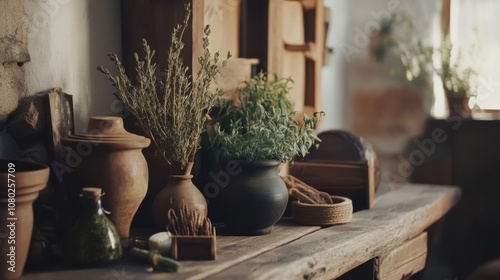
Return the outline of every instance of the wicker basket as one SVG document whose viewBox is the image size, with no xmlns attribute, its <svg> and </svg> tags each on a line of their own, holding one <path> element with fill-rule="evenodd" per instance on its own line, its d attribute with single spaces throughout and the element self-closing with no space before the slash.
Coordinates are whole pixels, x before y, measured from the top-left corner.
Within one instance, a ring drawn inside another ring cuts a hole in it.
<svg viewBox="0 0 500 280">
<path fill-rule="evenodd" d="M 298 201 L 293 201 L 292 208 L 292 217 L 298 222 L 305 225 L 318 226 L 325 226 L 348 223 L 352 218 L 353 208 L 352 201 L 348 198 L 337 196 L 331 196 L 333 204 L 309 204 Z"/>
</svg>

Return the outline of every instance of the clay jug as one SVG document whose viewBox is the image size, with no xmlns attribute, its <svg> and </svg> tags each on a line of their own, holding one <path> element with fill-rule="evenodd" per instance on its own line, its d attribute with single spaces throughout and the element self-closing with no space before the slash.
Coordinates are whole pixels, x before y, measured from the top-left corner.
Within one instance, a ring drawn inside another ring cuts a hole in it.
<svg viewBox="0 0 500 280">
<path fill-rule="evenodd" d="M 73 168 L 68 179 L 63 179 L 71 202 L 76 205 L 83 186 L 99 186 L 105 194 L 102 198 L 102 206 L 105 210 L 110 211 L 109 218 L 115 226 L 124 244 L 127 245 L 130 234 L 130 228 L 133 218 L 146 194 L 148 185 L 148 166 L 142 150 L 150 145 L 150 139 L 125 131 L 122 118 L 109 116 L 90 117 L 87 132 L 83 134 L 72 135 L 62 139 L 62 143 L 69 146 L 67 159 L 73 159 L 72 163 L 67 165 Z"/>
<path fill-rule="evenodd" d="M 49 178 L 49 167 L 39 164 L 21 161 L 0 159 L 0 219 L 3 223 L 0 227 L 0 271 L 0 279 L 15 279 L 21 276 L 26 260 L 33 228 L 33 210 L 32 205 L 41 190 L 45 188 Z"/>
<path fill-rule="evenodd" d="M 167 176 L 167 184 L 155 197 L 152 208 L 153 219 L 155 224 L 161 229 L 165 229 L 168 223 L 168 212 L 172 207 L 176 212 L 181 208 L 184 203 L 190 211 L 197 211 L 201 213 L 206 217 L 207 215 L 207 204 L 203 195 L 194 184 L 193 185 L 191 171 L 194 163 L 188 163 L 185 169 L 179 168 L 180 163 L 174 163 L 170 168 L 170 175 Z"/>
</svg>

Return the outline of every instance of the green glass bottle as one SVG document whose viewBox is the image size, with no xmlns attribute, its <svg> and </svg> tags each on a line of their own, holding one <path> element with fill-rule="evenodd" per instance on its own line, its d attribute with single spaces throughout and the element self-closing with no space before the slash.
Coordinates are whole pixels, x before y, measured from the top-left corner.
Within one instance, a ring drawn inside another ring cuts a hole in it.
<svg viewBox="0 0 500 280">
<path fill-rule="evenodd" d="M 82 266 L 100 266 L 109 264 L 118 259 L 122 256 L 122 248 L 119 235 L 114 225 L 106 216 L 101 206 L 101 188 L 83 188 L 80 197 L 80 201 L 78 217 L 66 238 L 66 243 L 64 247 L 66 257 L 72 264 Z"/>
</svg>

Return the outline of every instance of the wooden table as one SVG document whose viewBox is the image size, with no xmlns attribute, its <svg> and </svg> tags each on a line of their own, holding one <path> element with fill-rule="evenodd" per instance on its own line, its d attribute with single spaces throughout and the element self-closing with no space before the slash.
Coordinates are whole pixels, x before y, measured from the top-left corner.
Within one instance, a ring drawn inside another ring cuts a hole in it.
<svg viewBox="0 0 500 280">
<path fill-rule="evenodd" d="M 217 236 L 217 261 L 184 261 L 181 273 L 171 273 L 153 272 L 145 266 L 128 260 L 110 267 L 104 268 L 71 270 L 36 273 L 26 273 L 19 279 L 115 279 L 119 280 L 160 279 L 318 279 L 334 279 L 363 264 L 372 262 L 370 273 L 377 279 L 398 279 L 421 270 L 425 264 L 427 249 L 427 237 L 425 230 L 445 215 L 457 202 L 460 196 L 460 189 L 452 186 L 413 185 L 407 184 L 377 197 L 373 209 L 355 212 L 351 223 L 324 228 L 298 225 L 291 221 L 284 220 L 276 226 L 271 234 L 263 236 Z"/>
</svg>

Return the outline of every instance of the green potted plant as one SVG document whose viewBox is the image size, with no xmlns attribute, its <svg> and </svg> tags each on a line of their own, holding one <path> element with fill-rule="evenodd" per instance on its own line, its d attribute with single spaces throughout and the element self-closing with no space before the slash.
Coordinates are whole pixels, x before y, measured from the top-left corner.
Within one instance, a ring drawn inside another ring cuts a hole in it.
<svg viewBox="0 0 500 280">
<path fill-rule="evenodd" d="M 370 42 L 370 52 L 373 57 L 384 65 L 391 80 L 404 84 L 417 90 L 416 92 L 422 94 L 422 102 L 423 108 L 428 114 L 434 100 L 433 87 L 433 75 L 434 71 L 433 62 L 433 47 L 425 44 L 419 37 L 411 17 L 402 12 L 391 15 L 389 19 L 382 21 L 380 30 L 372 34 Z"/>
<path fill-rule="evenodd" d="M 168 53 L 168 65 L 164 78 L 157 78 L 159 70 L 153 60 L 155 51 L 151 49 L 146 40 L 142 41 L 145 54 L 143 61 L 135 53 L 136 67 L 136 75 L 134 83 L 129 77 L 116 54 L 109 54 L 110 59 L 116 64 L 119 73 L 115 76 L 106 69 L 100 67 L 99 70 L 104 73 L 117 89 L 116 96 L 137 119 L 144 131 L 151 139 L 158 149 L 158 153 L 171 167 L 167 185 L 157 195 L 152 206 L 154 222 L 161 228 L 165 228 L 168 223 L 168 212 L 171 207 L 178 211 L 184 202 L 191 211 L 199 211 L 207 215 L 207 207 L 205 199 L 199 190 L 193 185 L 191 171 L 196 153 L 200 146 L 200 135 L 206 128 L 209 113 L 216 99 L 223 94 L 221 89 L 212 91 L 210 86 L 216 76 L 226 64 L 230 56 L 228 52 L 226 60 L 220 61 L 218 51 L 213 56 L 209 50 L 209 41 L 210 29 L 208 25 L 204 28 L 203 46 L 204 53 L 198 58 L 199 70 L 194 78 L 189 73 L 189 68 L 183 64 L 181 53 L 184 47 L 182 39 L 190 18 L 191 9 L 188 3 L 185 7 L 186 14 L 183 23 L 176 26 L 173 31 L 171 44 Z"/>
<path fill-rule="evenodd" d="M 433 75 L 436 74 L 440 77 L 447 100 L 450 115 L 458 115 L 465 118 L 470 116 L 469 100 L 474 94 L 473 82 L 477 73 L 474 68 L 467 64 L 462 51 L 453 46 L 449 34 L 442 39 L 441 46 L 437 50 L 431 46 L 427 46 L 418 38 L 416 29 L 409 16 L 404 13 L 398 13 L 381 23 L 381 29 L 372 36 L 370 43 L 370 50 L 373 57 L 388 66 L 390 76 L 398 81 L 405 81 L 425 93 L 426 107 L 430 108 L 433 98 Z M 440 57 L 439 67 L 435 67 L 434 62 L 435 54 Z"/>
<path fill-rule="evenodd" d="M 269 79 L 264 73 L 260 73 L 246 83 L 239 93 L 238 100 L 221 102 L 221 109 L 223 113 L 217 120 L 211 133 L 211 141 L 223 168 L 230 175 L 217 198 L 221 215 L 228 227 L 240 234 L 250 235 L 270 233 L 274 224 L 280 219 L 284 212 L 288 201 L 288 193 L 285 185 L 278 173 L 278 164 L 289 162 L 297 155 L 304 156 L 315 142 L 319 140 L 314 129 L 315 125 L 324 113 L 315 113 L 313 118 L 304 117 L 302 124 L 296 120 L 292 102 L 288 98 L 291 80 L 274 78 Z"/>
<path fill-rule="evenodd" d="M 471 111 L 469 105 L 469 100 L 474 94 L 473 81 L 477 73 L 471 66 L 464 65 L 463 53 L 455 47 L 451 41 L 449 34 L 442 41 L 439 50 L 440 58 L 440 68 L 436 69 L 436 71 L 442 82 L 447 101 L 450 116 L 470 117 Z"/>
</svg>

